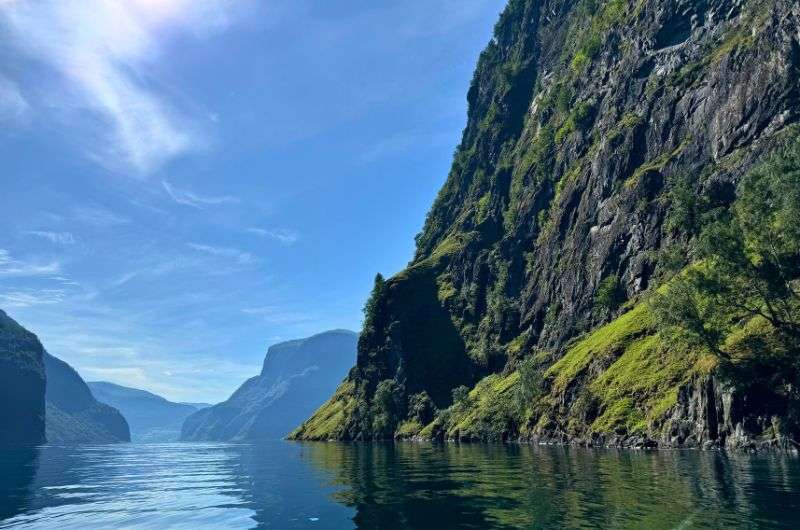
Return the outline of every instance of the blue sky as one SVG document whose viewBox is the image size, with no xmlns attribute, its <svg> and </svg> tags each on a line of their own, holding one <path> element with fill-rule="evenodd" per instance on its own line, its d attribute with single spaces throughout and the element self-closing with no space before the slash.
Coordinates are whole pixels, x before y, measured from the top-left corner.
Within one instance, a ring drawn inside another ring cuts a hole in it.
<svg viewBox="0 0 800 530">
<path fill-rule="evenodd" d="M 412 257 L 414 237 L 447 172 L 465 120 L 467 90 L 477 56 L 486 43 L 504 0 L 266 0 L 0 0 L 0 159 L 2 183 L 0 249 L 0 307 L 40 336 L 47 349 L 76 367 L 86 380 L 106 380 L 154 391 L 176 401 L 221 401 L 259 369 L 269 344 L 334 328 L 360 329 L 362 307 L 376 272 L 392 275 Z"/>
</svg>

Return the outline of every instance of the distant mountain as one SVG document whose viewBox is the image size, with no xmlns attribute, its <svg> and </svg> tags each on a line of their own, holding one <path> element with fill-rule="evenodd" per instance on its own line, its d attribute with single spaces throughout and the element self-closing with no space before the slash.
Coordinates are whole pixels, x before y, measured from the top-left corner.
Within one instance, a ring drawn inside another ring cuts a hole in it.
<svg viewBox="0 0 800 530">
<path fill-rule="evenodd" d="M 181 427 L 185 418 L 201 409 L 210 406 L 202 404 L 176 403 L 169 401 L 162 397 L 146 391 L 122 386 L 106 382 L 89 382 L 88 385 L 97 400 L 119 409 L 129 423 L 133 442 L 147 443 L 176 441 L 180 438 Z"/>
<path fill-rule="evenodd" d="M 336 330 L 319 334 L 309 338 L 277 344 L 269 348 L 261 374 L 246 381 L 227 401 L 200 411 L 187 418 L 183 426 L 181 439 L 187 441 L 231 441 L 277 439 L 284 437 L 322 404 L 346 375 L 355 362 L 358 335 L 352 331 Z"/>
<path fill-rule="evenodd" d="M 130 432 L 128 424 L 120 412 L 115 408 L 97 401 L 87 385 L 76 371 L 66 363 L 44 352 L 44 365 L 47 379 L 46 388 L 46 435 L 48 443 L 113 443 L 130 441 Z"/>
<path fill-rule="evenodd" d="M 181 404 L 191 406 L 199 410 L 207 408 L 213 406 L 212 404 L 206 403 L 181 402 Z"/>
<path fill-rule="evenodd" d="M 44 350 L 36 336 L 18 324 L 0 309 L 0 445 L 15 444 L 35 445 L 45 441 L 45 372 L 43 360 Z"/>
</svg>

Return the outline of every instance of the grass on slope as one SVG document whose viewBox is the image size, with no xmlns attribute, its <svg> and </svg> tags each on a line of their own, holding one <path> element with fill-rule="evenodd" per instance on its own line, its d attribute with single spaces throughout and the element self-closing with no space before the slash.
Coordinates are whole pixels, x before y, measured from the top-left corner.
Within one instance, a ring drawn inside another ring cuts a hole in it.
<svg viewBox="0 0 800 530">
<path fill-rule="evenodd" d="M 332 397 L 323 405 L 307 420 L 299 427 L 289 435 L 288 439 L 301 440 L 323 440 L 338 439 L 342 436 L 347 420 L 355 409 L 356 403 L 354 393 L 355 387 L 353 381 L 347 380 L 341 384 Z"/>
</svg>

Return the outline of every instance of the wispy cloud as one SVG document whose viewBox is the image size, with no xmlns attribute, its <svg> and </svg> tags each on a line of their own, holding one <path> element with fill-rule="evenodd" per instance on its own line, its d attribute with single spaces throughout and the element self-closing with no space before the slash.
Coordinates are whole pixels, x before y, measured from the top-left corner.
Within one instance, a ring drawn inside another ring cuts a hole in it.
<svg viewBox="0 0 800 530">
<path fill-rule="evenodd" d="M 25 233 L 31 235 L 50 241 L 57 244 L 68 245 L 74 244 L 76 240 L 72 233 L 66 232 L 59 232 L 39 230 L 32 230 Z"/>
<path fill-rule="evenodd" d="M 203 244 L 193 243 L 188 243 L 188 246 L 194 250 L 215 256 L 232 259 L 242 265 L 253 264 L 258 260 L 251 254 L 234 248 L 212 246 Z"/>
<path fill-rule="evenodd" d="M 0 277 L 5 276 L 17 276 L 21 277 L 49 275 L 57 274 L 61 267 L 59 261 L 50 261 L 43 263 L 36 261 L 23 261 L 12 258 L 9 252 L 4 249 L 0 249 Z"/>
<path fill-rule="evenodd" d="M 8 42 L 52 67 L 69 84 L 67 91 L 59 82 L 47 88 L 63 100 L 72 92 L 80 95 L 76 106 L 90 108 L 112 128 L 110 136 L 96 131 L 103 141 L 111 140 L 102 153 L 88 153 L 103 163 L 121 159 L 141 174 L 147 174 L 168 160 L 196 148 L 202 142 L 197 133 L 193 133 L 194 123 L 185 112 L 180 112 L 159 87 L 159 81 L 149 77 L 161 52 L 160 38 L 171 28 L 186 29 L 199 36 L 228 28 L 234 2 L 227 0 L 130 0 L 123 2 L 103 0 L 83 0 L 79 1 L 47 0 L 37 2 L 9 0 L 0 3 L 0 15 L 6 22 Z"/>
<path fill-rule="evenodd" d="M 120 225 L 130 223 L 130 219 L 117 214 L 105 208 L 99 207 L 78 207 L 73 209 L 73 217 L 78 220 L 86 224 L 101 227 Z"/>
<path fill-rule="evenodd" d="M 22 94 L 16 84 L 0 75 L 0 119 L 6 121 L 19 120 L 29 113 L 30 104 Z"/>
<path fill-rule="evenodd" d="M 249 233 L 262 237 L 267 237 L 288 245 L 292 244 L 298 241 L 299 235 L 296 231 L 288 229 L 265 229 L 256 227 L 252 227 L 245 230 Z"/>
<path fill-rule="evenodd" d="M 39 290 L 17 290 L 0 293 L 0 306 L 13 308 L 30 307 L 36 305 L 47 305 L 58 304 L 64 301 L 66 291 L 59 289 L 43 289 Z"/>
<path fill-rule="evenodd" d="M 166 192 L 176 203 L 200 209 L 210 205 L 231 204 L 240 202 L 238 198 L 231 196 L 203 196 L 188 190 L 182 190 L 175 187 L 167 181 L 161 181 Z"/>
</svg>

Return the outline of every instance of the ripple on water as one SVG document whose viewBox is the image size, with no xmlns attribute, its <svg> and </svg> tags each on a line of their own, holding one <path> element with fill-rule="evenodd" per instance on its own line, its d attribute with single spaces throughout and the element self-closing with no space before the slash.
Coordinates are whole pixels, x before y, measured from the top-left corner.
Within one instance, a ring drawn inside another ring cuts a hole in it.
<svg viewBox="0 0 800 530">
<path fill-rule="evenodd" d="M 75 447 L 45 447 L 30 451 L 0 451 L 0 528 L 192 528 L 330 528 L 391 529 L 612 527 L 617 528 L 684 528 L 795 527 L 800 525 L 800 466 L 797 458 L 777 455 L 756 456 L 695 452 L 655 452 L 611 451 L 550 447 L 400 444 L 294 444 L 277 442 L 256 445 L 176 444 Z"/>
</svg>

